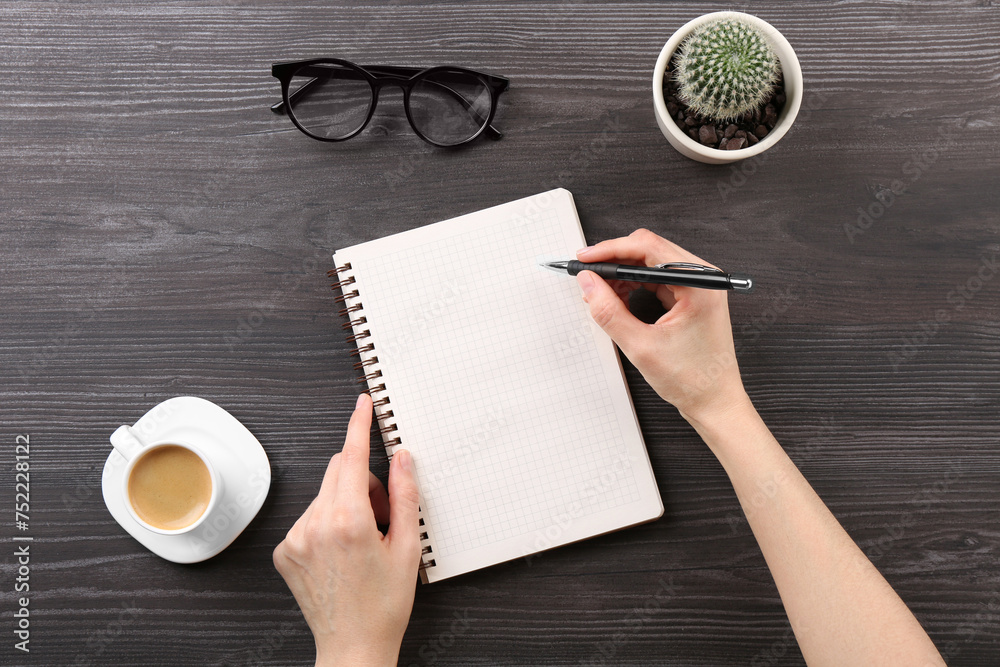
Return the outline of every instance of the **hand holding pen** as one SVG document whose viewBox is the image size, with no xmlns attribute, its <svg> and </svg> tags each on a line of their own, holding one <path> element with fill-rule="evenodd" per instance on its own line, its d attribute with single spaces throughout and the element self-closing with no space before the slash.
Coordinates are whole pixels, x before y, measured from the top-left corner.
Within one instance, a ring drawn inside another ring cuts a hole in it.
<svg viewBox="0 0 1000 667">
<path fill-rule="evenodd" d="M 639 286 L 638 282 L 618 279 L 606 280 L 596 273 L 584 269 L 576 276 L 593 319 L 614 341 L 660 396 L 677 407 L 685 418 L 697 420 L 700 416 L 747 401 L 737 365 L 728 308 L 727 289 L 693 289 L 689 286 L 660 284 L 648 285 L 667 311 L 653 325 L 640 321 L 628 309 L 629 294 Z M 707 264 L 704 260 L 647 230 L 638 230 L 629 236 L 605 241 L 579 251 L 576 258 L 581 262 L 627 264 L 649 267 L 668 263 Z"/>
<path fill-rule="evenodd" d="M 643 267 L 605 262 L 587 263 L 576 260 L 544 263 L 544 267 L 557 272 L 564 272 L 573 277 L 583 271 L 591 271 L 608 280 L 617 280 L 645 284 L 669 285 L 718 290 L 731 290 L 737 293 L 749 293 L 753 288 L 752 278 L 744 274 L 726 273 L 716 268 L 703 265 L 683 262 L 662 263 L 652 267 Z"/>
<path fill-rule="evenodd" d="M 735 354 L 726 291 L 658 284 L 654 290 L 667 311 L 653 325 L 638 320 L 627 310 L 628 294 L 637 283 L 609 280 L 585 269 L 576 276 L 593 320 L 608 334 L 661 397 L 673 404 L 697 431 L 727 472 L 771 571 L 793 627 L 821 628 L 798 638 L 803 653 L 834 664 L 864 664 L 885 660 L 904 665 L 945 665 L 938 652 L 912 613 L 842 528 L 764 424 L 744 390 Z M 650 266 L 676 262 L 705 264 L 702 260 L 644 229 L 627 237 L 609 240 L 577 253 L 578 260 L 585 263 L 608 262 Z M 780 477 L 778 492 L 759 505 L 761 480 Z"/>
<path fill-rule="evenodd" d="M 669 285 L 718 290 L 731 290 L 738 293 L 750 293 L 754 285 L 752 279 L 744 274 L 726 273 L 715 267 L 689 262 L 673 262 L 658 264 L 652 267 L 638 266 L 608 262 L 585 262 L 577 260 L 542 263 L 543 267 L 557 272 L 575 276 L 584 271 L 591 271 L 608 280 L 661 285 Z"/>
</svg>

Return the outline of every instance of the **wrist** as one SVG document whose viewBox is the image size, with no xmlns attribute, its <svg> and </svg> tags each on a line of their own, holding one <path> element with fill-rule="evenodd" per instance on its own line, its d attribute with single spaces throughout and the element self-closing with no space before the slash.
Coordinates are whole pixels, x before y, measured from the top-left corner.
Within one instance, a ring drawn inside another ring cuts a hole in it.
<svg viewBox="0 0 1000 667">
<path fill-rule="evenodd" d="M 738 420 L 746 420 L 750 414 L 756 414 L 756 410 L 741 383 L 738 387 L 734 387 L 731 391 L 717 394 L 711 401 L 704 401 L 697 405 L 679 409 L 681 416 L 701 434 L 705 432 L 714 432 L 720 429 L 724 429 Z"/>
<path fill-rule="evenodd" d="M 316 667 L 394 667 L 398 664 L 399 645 L 394 647 L 376 646 L 350 647 L 342 646 L 325 650 L 317 645 Z"/>
<path fill-rule="evenodd" d="M 741 388 L 741 392 L 709 409 L 681 414 L 698 433 L 709 448 L 727 471 L 734 465 L 740 465 L 740 459 L 753 453 L 762 436 L 769 435 L 769 431 L 753 405 L 749 397 Z"/>
</svg>

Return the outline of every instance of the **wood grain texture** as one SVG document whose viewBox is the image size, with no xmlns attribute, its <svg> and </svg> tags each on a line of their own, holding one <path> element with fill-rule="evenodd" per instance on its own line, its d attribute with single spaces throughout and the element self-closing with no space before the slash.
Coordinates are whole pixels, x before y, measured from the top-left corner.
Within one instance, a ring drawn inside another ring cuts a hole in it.
<svg viewBox="0 0 1000 667">
<path fill-rule="evenodd" d="M 32 651 L 29 657 L 0 645 L 0 664 L 307 665 L 314 656 L 309 631 L 271 561 L 271 551 L 317 491 L 325 462 L 339 449 L 357 390 L 324 274 L 334 249 L 563 185 L 574 193 L 588 239 L 600 240 L 647 226 L 713 262 L 751 271 L 761 286 L 754 296 L 731 301 L 745 384 L 765 419 L 841 522 L 909 604 L 953 665 L 995 665 L 1000 654 L 998 527 L 1000 372 L 1000 279 L 990 278 L 960 303 L 955 296 L 1000 249 L 1000 13 L 991 1 L 749 2 L 736 5 L 779 27 L 799 53 L 806 84 L 803 112 L 789 135 L 743 172 L 692 163 L 669 148 L 653 121 L 650 77 L 659 48 L 681 23 L 720 6 L 708 3 L 500 2 L 347 4 L 262 2 L 65 3 L 12 1 L 0 6 L 0 57 L 7 75 L 0 115 L 1 460 L 12 462 L 14 436 L 30 433 L 32 445 Z M 419 589 L 400 661 L 403 665 L 545 664 L 794 665 L 802 663 L 769 573 L 720 466 L 689 427 L 627 367 L 627 373 L 667 512 L 655 523 Z M 167 397 L 190 394 L 213 400 L 237 416 L 265 445 L 275 473 L 270 497 L 247 531 L 222 555 L 194 567 L 166 563 L 133 541 L 107 514 L 98 485 L 111 431 Z M 428 149 L 407 127 L 398 95 L 384 95 L 372 126 L 358 139 L 336 146 L 312 142 L 267 108 L 279 91 L 268 70 L 272 60 L 339 55 L 362 63 L 459 64 L 504 74 L 513 80 L 496 121 L 506 138 L 453 152 Z M 2 563 L 0 630 L 11 639 L 15 562 L 7 548 Z M 861 234 L 845 231 L 891 187 L 896 179 L 907 187 Z M 5 505 L 2 533 L 9 547 L 14 513 Z M 13 472 L 0 483 L 13 498 Z"/>
</svg>

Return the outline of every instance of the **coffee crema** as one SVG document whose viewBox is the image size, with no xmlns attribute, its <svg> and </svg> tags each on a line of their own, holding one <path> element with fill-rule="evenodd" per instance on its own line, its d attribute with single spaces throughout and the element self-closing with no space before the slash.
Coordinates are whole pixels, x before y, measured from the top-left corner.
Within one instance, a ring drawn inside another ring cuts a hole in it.
<svg viewBox="0 0 1000 667">
<path fill-rule="evenodd" d="M 149 525 L 164 530 L 175 530 L 187 527 L 199 519 L 209 505 L 213 492 L 211 475 L 206 465 L 196 453 L 180 445 L 162 445 L 144 453 L 133 467 L 128 482 L 128 493 L 131 504 L 137 515 Z"/>
</svg>

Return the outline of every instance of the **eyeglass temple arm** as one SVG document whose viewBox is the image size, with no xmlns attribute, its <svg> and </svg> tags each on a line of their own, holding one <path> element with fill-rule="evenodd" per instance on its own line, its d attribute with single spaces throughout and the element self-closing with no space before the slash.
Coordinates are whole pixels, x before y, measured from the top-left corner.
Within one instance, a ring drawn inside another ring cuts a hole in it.
<svg viewBox="0 0 1000 667">
<path fill-rule="evenodd" d="M 371 72 L 381 72 L 389 75 L 410 76 L 424 70 L 412 68 L 389 66 L 365 67 Z M 289 104 L 294 104 L 297 99 L 315 85 L 320 77 L 314 77 L 288 95 Z M 468 111 L 473 106 L 459 93 L 446 85 L 432 81 L 430 83 L 437 85 L 451 93 Z M 491 124 L 486 127 L 486 135 L 495 141 L 504 137 L 502 132 Z M 270 110 L 277 114 L 286 114 L 284 99 L 270 106 Z M 509 83 L 504 77 L 493 77 L 502 81 L 505 85 L 504 91 Z"/>
<path fill-rule="evenodd" d="M 312 78 L 293 92 L 289 93 L 289 103 L 295 104 L 294 103 L 304 92 L 315 84 L 318 78 Z M 280 100 L 269 107 L 273 113 L 284 115 L 286 112 L 284 100 Z"/>
</svg>

